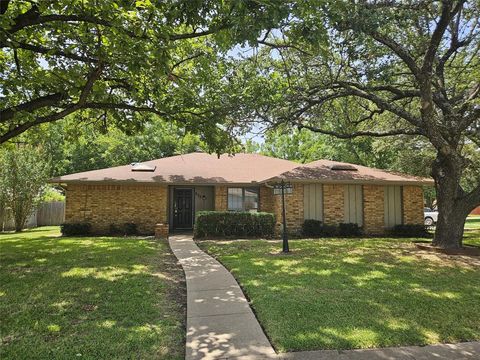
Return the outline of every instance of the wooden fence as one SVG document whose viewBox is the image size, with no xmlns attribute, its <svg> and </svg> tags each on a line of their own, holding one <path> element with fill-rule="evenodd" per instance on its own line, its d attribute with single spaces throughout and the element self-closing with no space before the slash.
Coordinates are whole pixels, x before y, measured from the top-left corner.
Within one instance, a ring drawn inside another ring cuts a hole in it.
<svg viewBox="0 0 480 360">
<path fill-rule="evenodd" d="M 63 223 L 65 218 L 65 202 L 61 201 L 55 201 L 53 202 L 43 203 L 39 205 L 36 212 L 37 226 L 42 226 L 59 225 Z"/>
<path fill-rule="evenodd" d="M 41 203 L 33 213 L 28 217 L 25 227 L 30 228 L 40 226 L 60 225 L 64 222 L 65 214 L 65 202 L 59 201 L 54 201 L 56 202 Z M 0 219 L 0 231 L 9 231 L 15 229 L 14 222 L 11 210 L 7 210 L 5 215 L 3 219 Z"/>
</svg>

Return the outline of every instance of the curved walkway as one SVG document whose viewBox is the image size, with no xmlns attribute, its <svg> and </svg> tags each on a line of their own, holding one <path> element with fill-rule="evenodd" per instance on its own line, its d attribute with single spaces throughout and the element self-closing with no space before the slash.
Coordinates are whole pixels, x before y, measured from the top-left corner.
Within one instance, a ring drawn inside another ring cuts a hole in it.
<svg viewBox="0 0 480 360">
<path fill-rule="evenodd" d="M 187 290 L 187 320 L 186 359 L 224 359 L 228 358 L 251 359 L 274 357 L 275 353 L 259 324 L 238 284 L 231 274 L 217 261 L 198 248 L 190 235 L 175 235 L 169 237 L 169 245 L 185 271 Z"/>
<path fill-rule="evenodd" d="M 324 350 L 276 354 L 261 328 L 236 280 L 221 264 L 198 248 L 190 235 L 176 235 L 169 237 L 169 245 L 185 271 L 187 287 L 187 320 L 186 359 L 282 359 L 305 360 L 415 360 L 480 359 L 480 342 L 471 342 L 455 344 L 441 344 L 422 347 L 416 346 L 376 349 L 354 350 Z"/>
</svg>

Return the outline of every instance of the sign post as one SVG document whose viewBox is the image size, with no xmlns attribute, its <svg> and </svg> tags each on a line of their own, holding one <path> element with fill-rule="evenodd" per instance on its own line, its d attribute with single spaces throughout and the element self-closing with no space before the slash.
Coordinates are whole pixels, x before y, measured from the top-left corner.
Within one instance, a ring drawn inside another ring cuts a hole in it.
<svg viewBox="0 0 480 360">
<path fill-rule="evenodd" d="M 283 242 L 283 251 L 284 253 L 288 253 L 289 251 L 288 236 L 287 232 L 286 215 L 285 198 L 285 194 L 291 194 L 293 191 L 292 185 L 288 183 L 286 183 L 282 179 L 281 183 L 274 186 L 274 194 L 277 195 L 281 195 L 282 197 L 282 212 L 283 232 L 282 236 Z"/>
</svg>

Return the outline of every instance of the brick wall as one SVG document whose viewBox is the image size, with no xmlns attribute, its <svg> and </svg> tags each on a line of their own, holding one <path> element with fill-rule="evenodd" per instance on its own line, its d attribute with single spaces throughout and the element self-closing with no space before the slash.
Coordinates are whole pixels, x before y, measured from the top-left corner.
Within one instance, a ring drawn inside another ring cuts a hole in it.
<svg viewBox="0 0 480 360">
<path fill-rule="evenodd" d="M 265 212 L 274 213 L 274 200 L 273 189 L 265 186 L 261 186 L 259 190 L 259 205 L 260 207 L 259 211 Z"/>
<path fill-rule="evenodd" d="M 215 201 L 215 205 L 214 207 L 215 211 L 227 211 L 227 186 L 215 186 L 215 197 L 214 195 Z"/>
<path fill-rule="evenodd" d="M 332 225 L 340 223 L 344 221 L 344 194 L 345 186 L 340 184 L 323 184 L 323 199 L 324 213 L 323 218 L 325 224 L 332 224 Z"/>
<path fill-rule="evenodd" d="M 424 224 L 424 211 L 423 213 L 424 206 L 423 189 L 419 186 L 403 186 L 403 224 Z"/>
<path fill-rule="evenodd" d="M 364 213 L 364 230 L 366 234 L 378 235 L 384 233 L 384 186 L 378 185 L 363 185 L 363 193 L 364 201 L 363 199 Z"/>
<path fill-rule="evenodd" d="M 167 223 L 167 207 L 168 195 L 167 186 L 161 185 L 83 185 L 69 184 L 66 191 L 65 223 L 78 222 L 91 222 L 93 233 L 108 233 L 111 224 L 120 225 L 129 222 L 137 224 L 138 232 L 144 234 L 154 234 L 156 223 Z"/>
<path fill-rule="evenodd" d="M 303 184 L 293 184 L 293 190 L 292 194 L 285 195 L 286 216 L 287 228 L 287 232 L 292 233 L 300 233 L 304 220 L 304 208 L 303 203 L 304 189 Z M 274 212 L 276 220 L 276 230 L 277 234 L 280 234 L 282 230 L 282 198 L 279 194 L 273 197 L 274 207 Z"/>
</svg>

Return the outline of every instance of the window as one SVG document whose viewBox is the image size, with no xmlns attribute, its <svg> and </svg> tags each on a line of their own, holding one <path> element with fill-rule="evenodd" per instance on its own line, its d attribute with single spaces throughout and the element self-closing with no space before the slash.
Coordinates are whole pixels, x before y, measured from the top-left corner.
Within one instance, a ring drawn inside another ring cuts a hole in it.
<svg viewBox="0 0 480 360">
<path fill-rule="evenodd" d="M 243 189 L 241 188 L 228 188 L 228 210 L 235 211 L 239 211 L 243 210 Z"/>
<path fill-rule="evenodd" d="M 258 188 L 228 188 L 228 211 L 254 211 L 258 210 Z"/>
<path fill-rule="evenodd" d="M 361 185 L 346 185 L 344 195 L 344 223 L 355 223 L 362 227 L 363 223 L 363 189 Z"/>
</svg>

